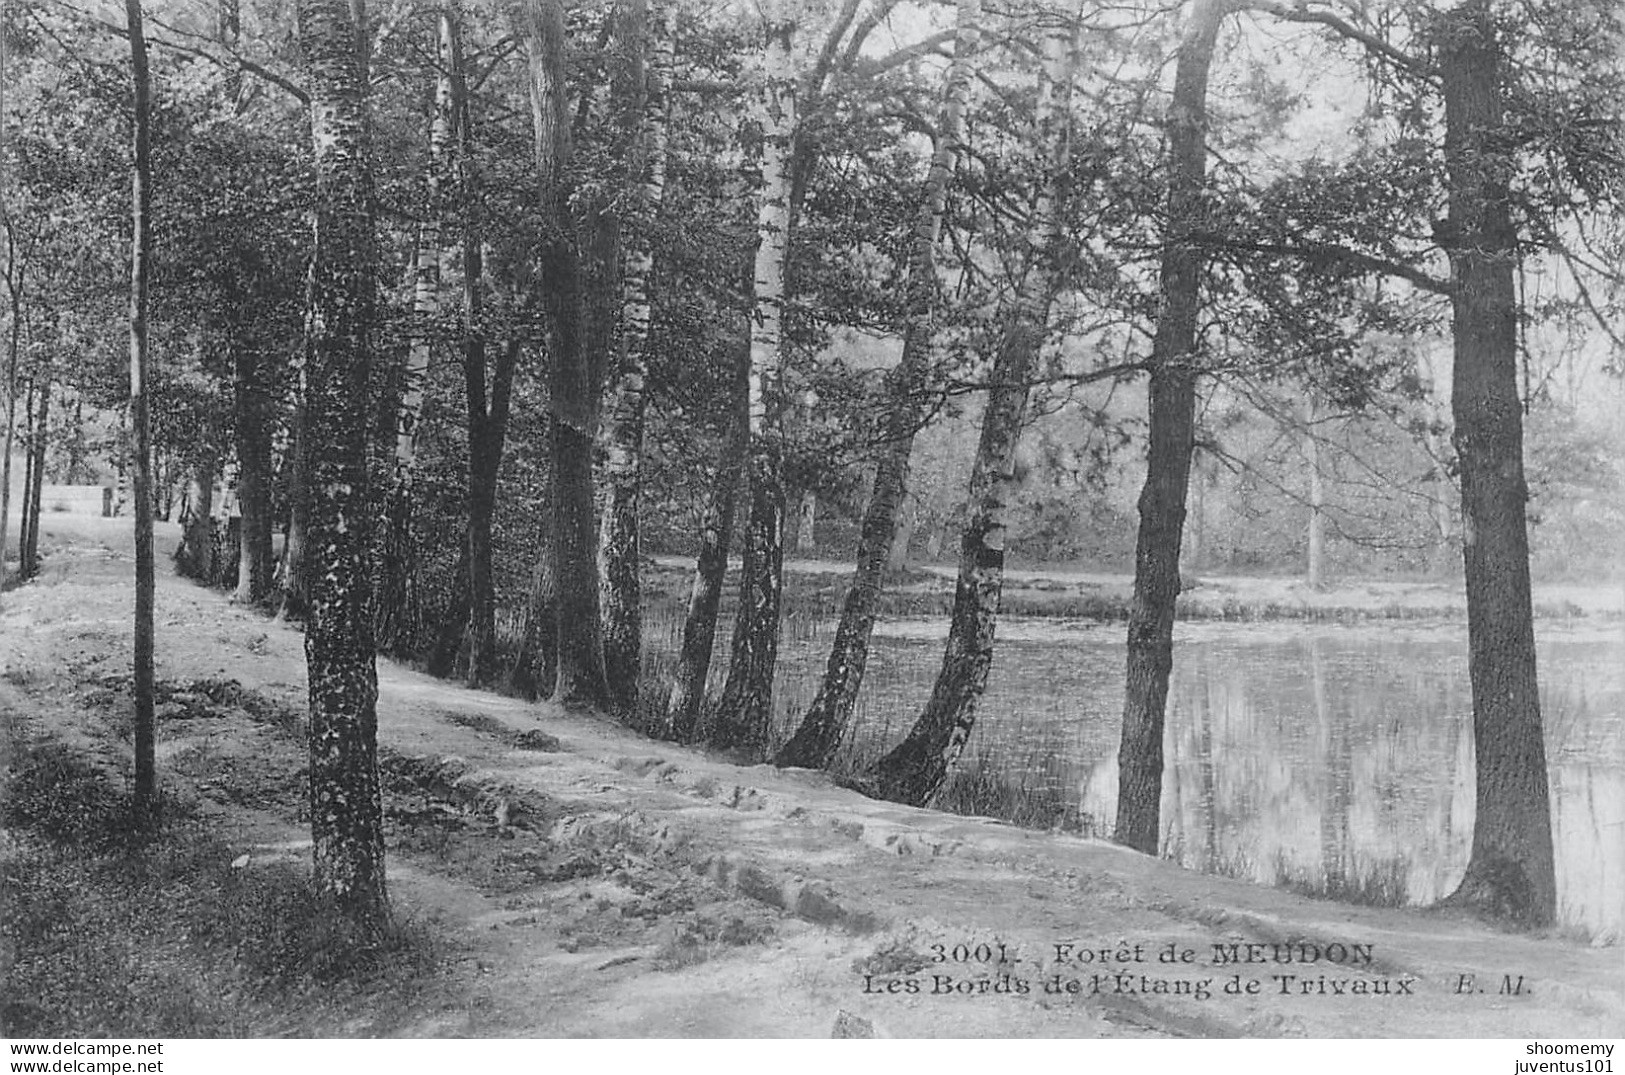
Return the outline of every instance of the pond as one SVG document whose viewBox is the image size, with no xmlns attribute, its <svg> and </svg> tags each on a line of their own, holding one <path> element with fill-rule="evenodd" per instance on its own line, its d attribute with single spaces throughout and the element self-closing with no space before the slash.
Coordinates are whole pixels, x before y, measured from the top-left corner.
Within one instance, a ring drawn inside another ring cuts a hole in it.
<svg viewBox="0 0 1625 1075">
<path fill-rule="evenodd" d="M 1178 624 L 1166 727 L 1162 854 L 1188 867 L 1334 897 L 1381 904 L 1426 904 L 1450 893 L 1466 868 L 1474 813 L 1474 753 L 1464 625 L 1406 623 L 1348 626 L 1300 623 Z M 986 786 L 999 787 L 1009 806 L 1024 798 L 1050 804 L 1048 814 L 1027 809 L 1026 820 L 1107 835 L 1116 812 L 1117 742 L 1123 698 L 1125 651 L 1122 625 L 1003 619 L 989 687 L 956 775 L 965 809 L 986 813 Z M 1542 623 L 1536 625 L 1540 682 L 1552 796 L 1560 923 L 1571 936 L 1616 942 L 1625 923 L 1625 639 L 1619 628 Z M 901 738 L 918 713 L 938 670 L 946 624 L 935 619 L 898 619 L 879 624 L 855 725 L 839 767 L 870 760 Z M 833 623 L 787 620 L 776 692 L 779 739 L 785 739 L 818 689 Z"/>
</svg>

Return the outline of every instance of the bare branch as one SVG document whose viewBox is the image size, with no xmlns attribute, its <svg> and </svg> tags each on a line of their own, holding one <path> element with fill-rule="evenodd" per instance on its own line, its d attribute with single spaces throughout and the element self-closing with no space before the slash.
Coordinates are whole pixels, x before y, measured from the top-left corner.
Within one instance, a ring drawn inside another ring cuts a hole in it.
<svg viewBox="0 0 1625 1075">
<path fill-rule="evenodd" d="M 1331 12 L 1310 9 L 1304 0 L 1299 0 L 1291 7 L 1268 0 L 1248 0 L 1245 6 L 1253 10 L 1264 11 L 1285 21 L 1323 25 L 1362 45 L 1369 51 L 1392 63 L 1401 69 L 1433 82 L 1437 76 L 1429 65 L 1371 33 L 1355 26 Z"/>
</svg>

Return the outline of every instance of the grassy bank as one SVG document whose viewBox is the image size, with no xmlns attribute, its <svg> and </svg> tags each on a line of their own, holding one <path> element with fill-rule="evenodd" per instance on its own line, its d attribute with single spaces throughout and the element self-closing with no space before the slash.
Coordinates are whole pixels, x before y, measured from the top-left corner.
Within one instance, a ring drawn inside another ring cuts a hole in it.
<svg viewBox="0 0 1625 1075">
<path fill-rule="evenodd" d="M 305 863 L 275 862 L 252 867 L 216 834 L 204 802 L 183 792 L 165 796 L 163 828 L 151 835 L 131 831 L 124 778 L 101 767 L 91 752 L 45 736 L 24 739 L 16 724 L 11 724 L 4 821 L 7 837 L 0 886 L 6 955 L 0 1033 L 8 1037 L 239 1037 L 286 1033 L 337 1033 L 362 1014 L 412 1010 L 407 1000 L 438 973 L 438 946 L 429 930 L 407 923 L 378 942 L 358 935 L 339 912 L 309 889 Z"/>
</svg>

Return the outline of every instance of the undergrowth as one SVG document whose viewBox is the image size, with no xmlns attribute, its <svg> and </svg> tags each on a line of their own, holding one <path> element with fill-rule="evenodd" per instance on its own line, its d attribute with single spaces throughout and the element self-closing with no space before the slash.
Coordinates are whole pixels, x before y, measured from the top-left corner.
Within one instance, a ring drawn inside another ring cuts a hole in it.
<svg viewBox="0 0 1625 1075">
<path fill-rule="evenodd" d="M 4 980 L 0 1032 L 9 1037 L 241 1037 L 275 1032 L 334 1033 L 355 1009 L 403 1012 L 405 1005 L 379 1003 L 381 993 L 397 999 L 423 986 L 442 963 L 439 947 L 423 926 L 398 923 L 379 937 L 362 934 L 339 910 L 309 888 L 304 870 L 291 864 L 237 867 L 235 851 L 212 834 L 180 801 L 165 801 L 165 826 L 145 837 L 131 829 L 129 797 L 90 758 L 48 740 L 14 750 L 2 816 L 12 838 L 0 875 L 0 937 L 11 956 Z"/>
</svg>

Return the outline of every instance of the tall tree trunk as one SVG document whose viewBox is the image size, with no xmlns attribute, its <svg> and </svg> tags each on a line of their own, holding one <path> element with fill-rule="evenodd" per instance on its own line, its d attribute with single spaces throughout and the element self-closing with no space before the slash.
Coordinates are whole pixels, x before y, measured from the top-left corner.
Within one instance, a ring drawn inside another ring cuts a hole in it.
<svg viewBox="0 0 1625 1075">
<path fill-rule="evenodd" d="M 210 585 L 217 577 L 217 557 L 213 497 L 218 461 L 214 451 L 206 449 L 197 460 L 192 478 L 186 487 L 181 515 L 182 535 L 176 554 L 177 571 L 184 576 Z"/>
<path fill-rule="evenodd" d="M 45 379 L 38 392 L 38 405 L 34 415 L 33 429 L 29 442 L 28 472 L 24 490 L 23 547 L 20 575 L 25 578 L 36 577 L 39 567 L 39 542 L 44 474 L 49 444 L 49 422 L 52 382 L 50 370 L 45 372 Z"/>
<path fill-rule="evenodd" d="M 5 279 L 7 290 L 9 321 L 7 336 L 6 365 L 3 384 L 6 402 L 4 415 L 5 427 L 0 449 L 0 592 L 4 589 L 7 578 L 6 556 L 11 498 L 12 456 L 15 444 L 16 398 L 25 286 L 23 265 L 19 264 L 15 254 L 16 247 L 11 218 L 6 214 L 3 221 L 7 238 L 7 264 Z"/>
<path fill-rule="evenodd" d="M 1134 590 L 1128 627 L 1126 693 L 1119 751 L 1119 785 L 1115 841 L 1152 855 L 1159 850 L 1165 707 L 1172 664 L 1172 626 L 1180 582 L 1178 566 L 1195 429 L 1196 383 L 1199 370 L 1196 333 L 1204 258 L 1188 234 L 1201 225 L 1206 177 L 1206 97 L 1209 72 L 1219 27 L 1228 10 L 1227 0 L 1198 0 L 1181 41 L 1169 120 L 1168 221 L 1161 262 L 1162 301 L 1150 357 L 1149 442 L 1146 479 L 1140 497 Z"/>
<path fill-rule="evenodd" d="M 796 128 L 793 84 L 789 79 L 791 25 L 769 25 L 762 86 L 751 119 L 760 131 L 760 195 L 750 340 L 751 351 L 749 433 L 747 472 L 750 493 L 738 606 L 732 640 L 729 670 L 710 735 L 712 745 L 755 755 L 766 743 L 770 729 L 782 590 L 783 528 L 786 502 L 782 471 L 783 371 L 782 339 L 785 292 L 785 270 L 793 224 L 791 143 Z"/>
<path fill-rule="evenodd" d="M 1324 508 L 1325 497 L 1321 453 L 1319 439 L 1317 400 L 1311 390 L 1307 398 L 1306 452 L 1309 474 L 1309 517 L 1307 529 L 1307 583 L 1311 589 L 1320 590 L 1324 583 L 1324 533 L 1325 529 Z"/>
<path fill-rule="evenodd" d="M 377 599 L 378 644 L 383 651 L 399 653 L 415 644 L 422 616 L 416 544 L 412 528 L 414 514 L 417 442 L 440 299 L 445 180 L 449 176 L 454 116 L 452 69 L 458 57 L 454 53 L 454 10 L 445 4 L 439 11 L 437 36 L 439 69 L 429 139 L 429 157 L 426 173 L 426 212 L 419 226 L 413 269 L 413 333 L 402 374 L 401 399 L 398 413 L 392 479 L 383 520 L 386 531 L 380 546 L 382 561 Z"/>
<path fill-rule="evenodd" d="M 158 820 L 159 806 L 155 753 L 154 677 L 154 608 L 155 574 L 153 538 L 151 462 L 150 373 L 147 345 L 148 267 L 150 252 L 149 212 L 151 199 L 150 86 L 142 12 L 139 0 L 125 0 L 131 57 L 133 105 L 131 284 L 129 300 L 129 341 L 132 415 L 135 429 L 135 545 L 136 567 L 134 621 L 133 681 L 135 706 L 133 815 L 137 828 L 148 829 Z"/>
<path fill-rule="evenodd" d="M 23 419 L 24 423 L 21 440 L 24 457 L 23 466 L 22 496 L 19 503 L 17 580 L 24 580 L 28 578 L 23 556 L 27 544 L 28 492 L 32 484 L 32 469 L 33 387 L 31 382 L 24 393 Z M 9 517 L 10 501 L 10 470 L 15 424 L 15 376 L 12 380 L 12 394 L 8 403 L 11 420 L 8 424 L 7 435 L 5 506 Z"/>
<path fill-rule="evenodd" d="M 509 688 L 527 699 L 547 698 L 553 694 L 556 676 L 558 647 L 557 572 L 552 546 L 551 503 L 551 478 L 544 483 L 546 490 L 538 514 L 543 523 L 539 526 L 537 555 L 533 566 L 525 613 L 522 644 L 508 675 Z"/>
<path fill-rule="evenodd" d="M 667 701 L 660 737 L 682 742 L 693 740 L 703 704 L 714 645 L 716 624 L 727 567 L 729 548 L 748 448 L 750 357 L 748 330 L 742 333 L 735 366 L 732 417 L 719 453 L 700 525 L 700 546 L 683 629 L 678 665 Z"/>
<path fill-rule="evenodd" d="M 1501 98 L 1503 56 L 1492 6 L 1483 0 L 1469 0 L 1442 17 L 1438 26 L 1439 64 L 1444 89 L 1449 218 L 1445 229 L 1455 288 L 1452 294 L 1454 349 L 1452 408 L 1462 490 L 1463 538 L 1477 778 L 1475 826 L 1468 869 L 1451 901 L 1534 927 L 1553 922 L 1556 912 L 1554 861 L 1547 771 L 1537 684 L 1526 522 L 1527 490 L 1522 461 L 1522 414 L 1517 377 L 1516 230 L 1511 218 L 1507 148 L 1515 138 L 1504 122 Z"/>
<path fill-rule="evenodd" d="M 252 340 L 235 343 L 235 432 L 238 461 L 238 496 L 241 514 L 239 567 L 235 597 L 239 602 L 258 603 L 268 596 L 273 580 L 271 496 L 271 435 L 264 355 Z"/>
<path fill-rule="evenodd" d="M 654 265 L 651 229 L 662 204 L 665 179 L 666 108 L 662 81 L 668 47 L 663 20 L 649 17 L 646 0 L 628 0 L 617 8 L 618 67 L 613 75 L 616 119 L 631 136 L 627 162 L 628 182 L 639 184 L 642 222 L 628 247 L 622 284 L 623 324 L 603 432 L 605 488 L 598 547 L 605 664 L 614 703 L 624 711 L 633 711 L 638 699 L 642 644 L 639 511 L 651 303 L 650 288 Z M 645 38 L 652 32 L 656 38 L 655 70 L 645 72 Z"/>
<path fill-rule="evenodd" d="M 498 483 L 510 407 L 513 380 L 522 343 L 515 337 L 504 342 L 493 371 L 489 407 L 479 429 L 478 466 L 471 475 L 470 600 L 468 643 L 468 683 L 478 686 L 487 683 L 495 676 L 495 649 L 494 520 Z"/>
<path fill-rule="evenodd" d="M 436 649 L 442 653 L 460 650 L 467 655 L 466 678 L 471 685 L 482 685 L 494 675 L 494 623 L 495 613 L 493 527 L 497 479 L 504 445 L 508 401 L 519 344 L 513 340 L 501 353 L 494 369 L 489 368 L 487 330 L 484 312 L 484 247 L 481 198 L 474 167 L 475 148 L 456 0 L 445 0 L 442 23 L 457 151 L 451 164 L 458 191 L 462 269 L 462 353 L 467 419 L 468 455 L 464 572 L 459 577 L 459 585 L 466 585 L 466 599 L 454 606 L 459 612 L 444 622 Z"/>
<path fill-rule="evenodd" d="M 530 86 L 543 223 L 539 258 L 549 329 L 551 364 L 551 449 L 553 472 L 552 521 L 557 570 L 559 641 L 555 697 L 568 705 L 602 707 L 609 703 L 598 602 L 592 463 L 599 386 L 589 352 L 583 304 L 583 272 L 571 217 L 570 188 L 564 173 L 572 151 L 564 67 L 565 27 L 559 0 L 525 0 L 522 31 L 530 54 Z"/>
<path fill-rule="evenodd" d="M 283 551 L 277 567 L 274 585 L 277 595 L 277 619 L 301 618 L 306 614 L 308 603 L 306 580 L 306 537 L 309 516 L 308 483 L 309 436 L 306 430 L 305 377 L 302 372 L 290 424 L 290 450 L 287 462 L 287 482 L 289 509 Z"/>
<path fill-rule="evenodd" d="M 370 535 L 368 487 L 369 407 L 356 405 L 369 396 L 376 262 L 372 221 L 366 74 L 361 0 L 298 0 L 298 31 L 308 66 L 316 189 L 315 253 L 312 274 L 312 337 L 308 354 L 305 434 L 322 451 L 308 453 L 309 616 L 305 634 L 310 701 L 310 803 L 316 890 L 334 901 L 365 934 L 380 934 L 389 920 L 376 740 L 377 683 L 370 596 Z"/>
<path fill-rule="evenodd" d="M 980 0 L 959 0 L 954 58 L 946 76 L 935 148 L 925 183 L 924 199 L 916 219 L 906 289 L 908 312 L 901 360 L 888 377 L 881 449 L 872 490 L 860 530 L 856 569 L 845 599 L 821 687 L 794 736 L 776 755 L 775 765 L 823 768 L 831 762 L 848 726 L 864 676 L 883 574 L 889 561 L 897 531 L 897 516 L 904 500 L 913 441 L 924 412 L 923 394 L 932 351 L 939 289 L 935 259 L 949 184 L 962 144 L 963 116 L 969 99 L 972 57 L 979 44 Z M 809 511 L 804 531 L 812 525 Z"/>
<path fill-rule="evenodd" d="M 471 685 L 484 684 L 494 673 L 494 623 L 495 611 L 493 533 L 496 487 L 504 443 L 508 401 L 517 343 L 502 351 L 495 370 L 488 369 L 488 349 L 484 319 L 484 269 L 481 194 L 475 172 L 471 108 L 465 77 L 464 60 L 453 0 L 447 0 L 451 28 L 449 53 L 457 149 L 454 161 L 462 226 L 463 359 L 468 420 L 468 465 L 467 488 L 468 612 L 464 637 L 468 656 L 467 679 Z"/>
<path fill-rule="evenodd" d="M 817 551 L 816 537 L 817 495 L 813 490 L 804 490 L 799 498 L 797 517 L 797 536 L 795 547 L 797 555 L 803 558 L 813 558 Z"/>
<path fill-rule="evenodd" d="M 969 486 L 968 519 L 962 538 L 954 607 L 943 661 L 930 698 L 907 737 L 855 783 L 869 795 L 924 806 L 938 793 L 969 737 L 991 666 L 1002 585 L 1008 515 L 1014 488 L 1015 455 L 1025 420 L 1029 380 L 1046 335 L 1050 309 L 1062 283 L 1066 182 L 1071 136 L 1068 119 L 1076 49 L 1076 26 L 1049 38 L 1037 118 L 1037 138 L 1052 154 L 1034 209 L 1043 230 L 1039 248 L 1021 271 L 1020 284 L 999 344 Z"/>
<path fill-rule="evenodd" d="M 15 300 L 12 306 L 12 322 L 8 336 L 7 368 L 5 378 L 6 394 L 5 427 L 3 440 L 0 444 L 0 591 L 4 588 L 7 579 L 6 556 L 11 498 L 12 459 L 16 413 L 16 371 L 20 332 L 19 305 Z"/>
</svg>

